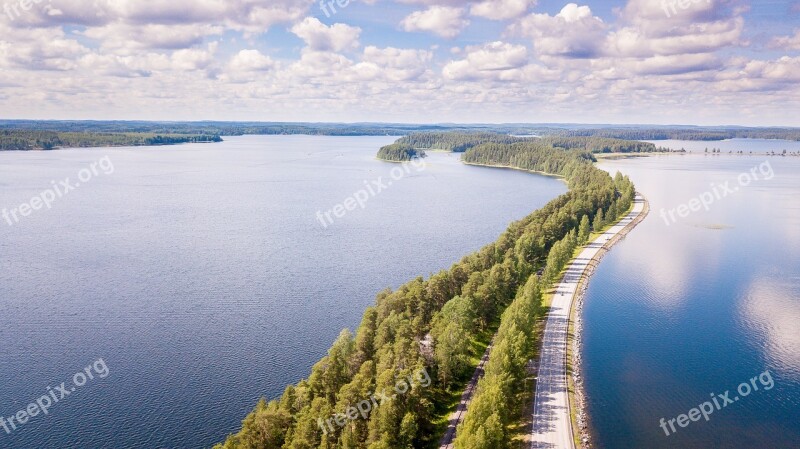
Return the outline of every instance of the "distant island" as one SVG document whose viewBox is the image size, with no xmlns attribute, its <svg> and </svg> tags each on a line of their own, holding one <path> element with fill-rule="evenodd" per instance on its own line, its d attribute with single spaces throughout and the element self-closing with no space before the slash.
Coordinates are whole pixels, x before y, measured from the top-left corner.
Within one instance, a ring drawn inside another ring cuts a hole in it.
<svg viewBox="0 0 800 449">
<path fill-rule="evenodd" d="M 0 151 L 54 150 L 61 148 L 132 146 L 152 146 L 202 142 L 222 142 L 220 135 L 203 135 L 157 134 L 146 132 L 109 133 L 89 132 L 62 132 L 52 131 L 7 129 L 0 131 Z"/>
<path fill-rule="evenodd" d="M 592 154 L 676 152 L 667 148 L 657 147 L 654 143 L 603 137 L 568 137 L 556 136 L 534 137 L 520 137 L 488 132 L 467 132 L 452 131 L 448 132 L 415 132 L 399 139 L 395 143 L 382 147 L 378 153 L 378 158 L 386 161 L 399 162 L 409 161 L 415 158 L 426 156 L 425 150 L 464 153 L 471 149 L 489 151 L 501 146 L 509 151 L 519 151 L 532 148 L 545 149 L 578 150 Z M 465 162 L 470 162 L 466 155 Z"/>
</svg>

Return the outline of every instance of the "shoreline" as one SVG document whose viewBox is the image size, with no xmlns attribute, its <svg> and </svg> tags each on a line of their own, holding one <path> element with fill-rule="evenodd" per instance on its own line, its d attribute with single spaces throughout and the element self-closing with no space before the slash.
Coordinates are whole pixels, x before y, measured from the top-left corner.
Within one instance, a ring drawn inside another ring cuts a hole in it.
<svg viewBox="0 0 800 449">
<path fill-rule="evenodd" d="M 576 329 L 575 318 L 580 296 L 586 287 L 588 278 L 605 253 L 646 217 L 649 206 L 643 195 L 637 193 L 632 205 L 625 215 L 614 223 L 593 234 L 590 242 L 579 248 L 568 264 L 560 281 L 556 284 L 542 339 L 533 404 L 532 428 L 530 432 L 531 442 L 534 447 L 550 447 L 555 449 L 591 448 L 591 437 L 588 424 L 581 378 L 580 357 L 575 345 L 581 339 L 570 332 Z"/>
<path fill-rule="evenodd" d="M 600 262 L 613 247 L 622 240 L 639 224 L 649 215 L 650 207 L 648 199 L 637 192 L 642 199 L 644 204 L 643 209 L 636 218 L 606 243 L 598 253 L 590 260 L 582 274 L 576 291 L 570 315 L 570 327 L 575 332 L 568 332 L 568 369 L 572 374 L 568 380 L 569 401 L 571 410 L 572 426 L 578 437 L 579 448 L 590 449 L 594 440 L 594 433 L 591 426 L 591 418 L 587 410 L 586 401 L 587 395 L 585 391 L 582 360 L 583 346 L 582 336 L 583 324 L 583 310 L 589 283 Z"/>
<path fill-rule="evenodd" d="M 534 174 L 556 179 L 561 181 L 567 183 L 566 179 L 562 176 L 547 173 L 533 170 L 528 170 L 510 166 L 491 164 L 484 164 L 467 162 L 462 160 L 460 161 L 465 165 L 480 167 L 484 167 L 506 169 L 524 172 L 525 173 Z"/>
</svg>

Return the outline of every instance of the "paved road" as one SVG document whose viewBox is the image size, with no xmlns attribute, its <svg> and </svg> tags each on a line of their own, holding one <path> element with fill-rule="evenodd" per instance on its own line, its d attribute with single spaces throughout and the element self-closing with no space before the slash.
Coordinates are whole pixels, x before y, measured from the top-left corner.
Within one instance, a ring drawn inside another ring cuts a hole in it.
<svg viewBox="0 0 800 449">
<path fill-rule="evenodd" d="M 531 449 L 575 449 L 570 413 L 566 366 L 569 321 L 570 313 L 580 280 L 596 256 L 602 251 L 604 246 L 642 213 L 644 209 L 644 198 L 637 195 L 631 212 L 616 225 L 612 227 L 588 245 L 568 267 L 564 278 L 557 288 L 546 323 L 538 372 L 534 404 Z"/>
</svg>

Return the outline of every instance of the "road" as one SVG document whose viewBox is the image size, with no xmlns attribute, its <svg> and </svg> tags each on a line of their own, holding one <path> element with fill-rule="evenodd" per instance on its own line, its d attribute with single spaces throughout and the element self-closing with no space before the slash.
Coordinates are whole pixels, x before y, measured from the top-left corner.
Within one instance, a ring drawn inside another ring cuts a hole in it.
<svg viewBox="0 0 800 449">
<path fill-rule="evenodd" d="M 642 196 L 637 195 L 631 212 L 617 224 L 585 246 L 576 259 L 569 264 L 563 280 L 557 287 L 548 316 L 544 333 L 535 394 L 531 440 L 531 449 L 575 449 L 569 401 L 567 375 L 567 351 L 570 314 L 579 284 L 587 269 L 612 239 L 619 235 L 644 211 L 645 201 Z"/>
</svg>

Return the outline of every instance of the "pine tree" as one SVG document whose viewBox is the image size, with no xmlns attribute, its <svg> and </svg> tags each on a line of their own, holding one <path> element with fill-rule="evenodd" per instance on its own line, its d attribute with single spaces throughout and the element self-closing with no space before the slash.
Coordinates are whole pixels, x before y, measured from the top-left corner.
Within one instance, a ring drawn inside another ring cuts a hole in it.
<svg viewBox="0 0 800 449">
<path fill-rule="evenodd" d="M 581 220 L 580 227 L 579 225 L 578 240 L 579 244 L 582 245 L 587 243 L 590 236 L 591 231 L 590 227 L 590 223 L 588 215 L 584 215 Z"/>
</svg>

